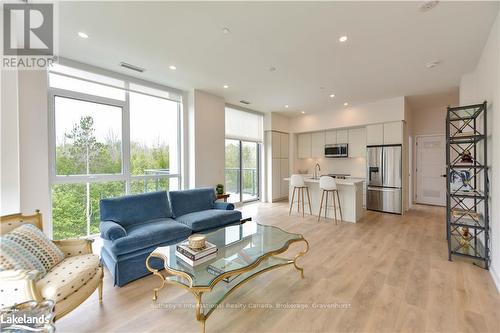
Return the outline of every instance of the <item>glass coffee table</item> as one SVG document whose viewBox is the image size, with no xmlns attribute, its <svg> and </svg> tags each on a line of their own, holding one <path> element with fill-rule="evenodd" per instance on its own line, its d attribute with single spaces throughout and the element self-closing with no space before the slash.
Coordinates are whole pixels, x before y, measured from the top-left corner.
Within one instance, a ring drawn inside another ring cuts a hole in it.
<svg viewBox="0 0 500 333">
<path fill-rule="evenodd" d="M 175 255 L 177 244 L 156 248 L 146 260 L 146 265 L 149 271 L 161 278 L 161 285 L 153 290 L 153 300 L 157 300 L 158 293 L 167 283 L 176 284 L 186 289 L 194 295 L 196 302 L 196 319 L 201 323 L 201 332 L 205 332 L 205 321 L 223 300 L 239 287 L 260 274 L 273 269 L 289 265 L 293 265 L 304 278 L 303 268 L 297 265 L 297 259 L 307 253 L 309 246 L 308 242 L 302 235 L 287 232 L 277 227 L 263 225 L 250 221 L 239 225 L 229 226 L 206 234 L 206 240 L 216 245 L 218 249 L 217 256 L 211 260 L 193 267 L 185 263 Z M 303 251 L 297 253 L 292 259 L 282 257 L 278 255 L 288 250 L 289 246 L 296 242 L 302 242 L 306 245 Z M 150 258 L 158 258 L 164 260 L 165 275 L 150 266 Z M 225 263 L 224 268 L 217 274 L 208 269 L 211 264 L 216 265 L 221 262 Z"/>
</svg>

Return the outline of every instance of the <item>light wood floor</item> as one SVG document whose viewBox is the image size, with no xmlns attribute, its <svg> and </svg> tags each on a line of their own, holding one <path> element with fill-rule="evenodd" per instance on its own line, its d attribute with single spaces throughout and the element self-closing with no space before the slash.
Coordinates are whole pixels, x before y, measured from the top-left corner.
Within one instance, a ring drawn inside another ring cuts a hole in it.
<svg viewBox="0 0 500 333">
<path fill-rule="evenodd" d="M 307 305 L 309 309 L 217 309 L 207 321 L 206 332 L 473 332 L 500 332 L 500 298 L 488 272 L 458 258 L 453 263 L 447 260 L 443 208 L 418 206 L 404 216 L 368 212 L 358 224 L 344 223 L 337 225 L 330 220 L 317 222 L 315 217 L 302 218 L 295 212 L 289 217 L 286 203 L 273 204 L 256 204 L 244 207 L 244 216 L 252 215 L 256 221 L 281 227 L 292 232 L 302 233 L 311 245 L 310 252 L 301 260 L 306 271 L 304 280 L 293 267 L 277 269 L 262 275 L 242 287 L 226 299 L 226 304 L 298 304 Z M 57 322 L 58 332 L 197 332 L 199 328 L 192 308 L 173 309 L 158 309 L 153 306 L 151 288 L 158 285 L 157 277 L 148 276 L 121 288 L 114 287 L 108 273 L 104 288 L 104 303 L 100 306 L 94 293 L 81 307 Z M 168 286 L 160 293 L 158 302 L 167 305 L 193 305 L 193 296 L 177 286 Z M 311 309 L 314 304 L 336 304 L 349 304 L 349 308 Z M 292 256 L 303 245 L 289 250 Z"/>
</svg>

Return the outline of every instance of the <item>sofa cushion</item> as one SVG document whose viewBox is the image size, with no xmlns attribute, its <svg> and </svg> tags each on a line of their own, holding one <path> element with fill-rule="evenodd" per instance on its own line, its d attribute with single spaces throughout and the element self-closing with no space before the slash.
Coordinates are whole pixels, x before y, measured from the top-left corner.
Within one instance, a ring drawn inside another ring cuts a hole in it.
<svg viewBox="0 0 500 333">
<path fill-rule="evenodd" d="M 127 235 L 125 228 L 124 228 L 120 225 L 112 221 L 101 221 L 99 227 L 101 234 L 102 239 L 113 240 L 123 237 Z"/>
<path fill-rule="evenodd" d="M 86 254 L 69 257 L 65 259 L 55 266 L 41 279 L 37 282 L 37 286 L 43 298 L 57 302 L 66 298 L 80 289 L 100 271 L 99 265 L 100 263 L 99 256 L 95 254 Z"/>
<path fill-rule="evenodd" d="M 100 204 L 100 209 L 101 221 L 112 221 L 126 228 L 134 224 L 157 219 L 172 217 L 168 196 L 166 191 L 160 191 L 119 197 L 115 198 L 101 199 Z"/>
<path fill-rule="evenodd" d="M 157 245 L 168 242 L 168 241 L 181 238 L 183 239 L 188 237 L 192 232 L 188 227 L 171 219 L 160 219 L 127 228 L 127 236 L 117 239 L 111 243 L 111 251 L 116 255 L 124 254 L 136 251 L 148 247 Z"/>
<path fill-rule="evenodd" d="M 199 189 L 194 189 L 178 191 L 170 191 L 169 194 L 174 218 L 180 216 L 191 213 L 210 209 L 214 208 L 215 196 L 215 192 L 213 188 L 197 188 Z"/>
<path fill-rule="evenodd" d="M 208 209 L 210 210 L 205 210 L 191 213 L 176 217 L 176 221 L 184 224 L 196 232 L 209 229 L 221 227 L 226 225 L 232 223 L 240 221 L 242 216 L 240 211 L 228 210 Z"/>
<path fill-rule="evenodd" d="M 17 269 L 36 270 L 40 272 L 43 277 L 49 270 L 64 259 L 64 253 L 39 229 L 33 225 L 29 224 L 24 224 L 7 233 L 0 238 L 0 270 Z"/>
</svg>

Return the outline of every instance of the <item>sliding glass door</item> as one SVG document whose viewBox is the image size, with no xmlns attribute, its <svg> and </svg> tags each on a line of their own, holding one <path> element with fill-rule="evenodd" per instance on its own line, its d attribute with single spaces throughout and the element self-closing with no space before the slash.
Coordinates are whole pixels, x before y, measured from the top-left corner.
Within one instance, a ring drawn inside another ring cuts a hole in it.
<svg viewBox="0 0 500 333">
<path fill-rule="evenodd" d="M 242 198 L 241 199 L 242 202 L 250 201 L 259 199 L 259 174 L 258 170 L 259 160 L 259 144 L 254 142 L 248 142 L 240 141 L 241 147 L 241 178 L 242 189 L 241 194 Z"/>
<path fill-rule="evenodd" d="M 227 139 L 225 146 L 225 175 L 226 193 L 230 194 L 228 201 L 233 203 L 240 202 L 246 202 L 258 200 L 260 191 L 259 186 L 260 182 L 259 161 L 260 143 Z"/>
</svg>

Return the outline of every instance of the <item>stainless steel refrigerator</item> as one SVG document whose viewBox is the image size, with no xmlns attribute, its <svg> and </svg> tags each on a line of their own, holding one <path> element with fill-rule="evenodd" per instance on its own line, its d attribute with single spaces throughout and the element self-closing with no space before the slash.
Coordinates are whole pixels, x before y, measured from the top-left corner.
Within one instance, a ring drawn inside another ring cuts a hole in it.
<svg viewBox="0 0 500 333">
<path fill-rule="evenodd" d="M 379 146 L 367 146 L 367 189 L 366 193 L 367 197 L 366 204 L 367 209 L 372 210 L 400 214 L 402 213 L 402 149 L 401 145 L 383 145 Z"/>
</svg>

